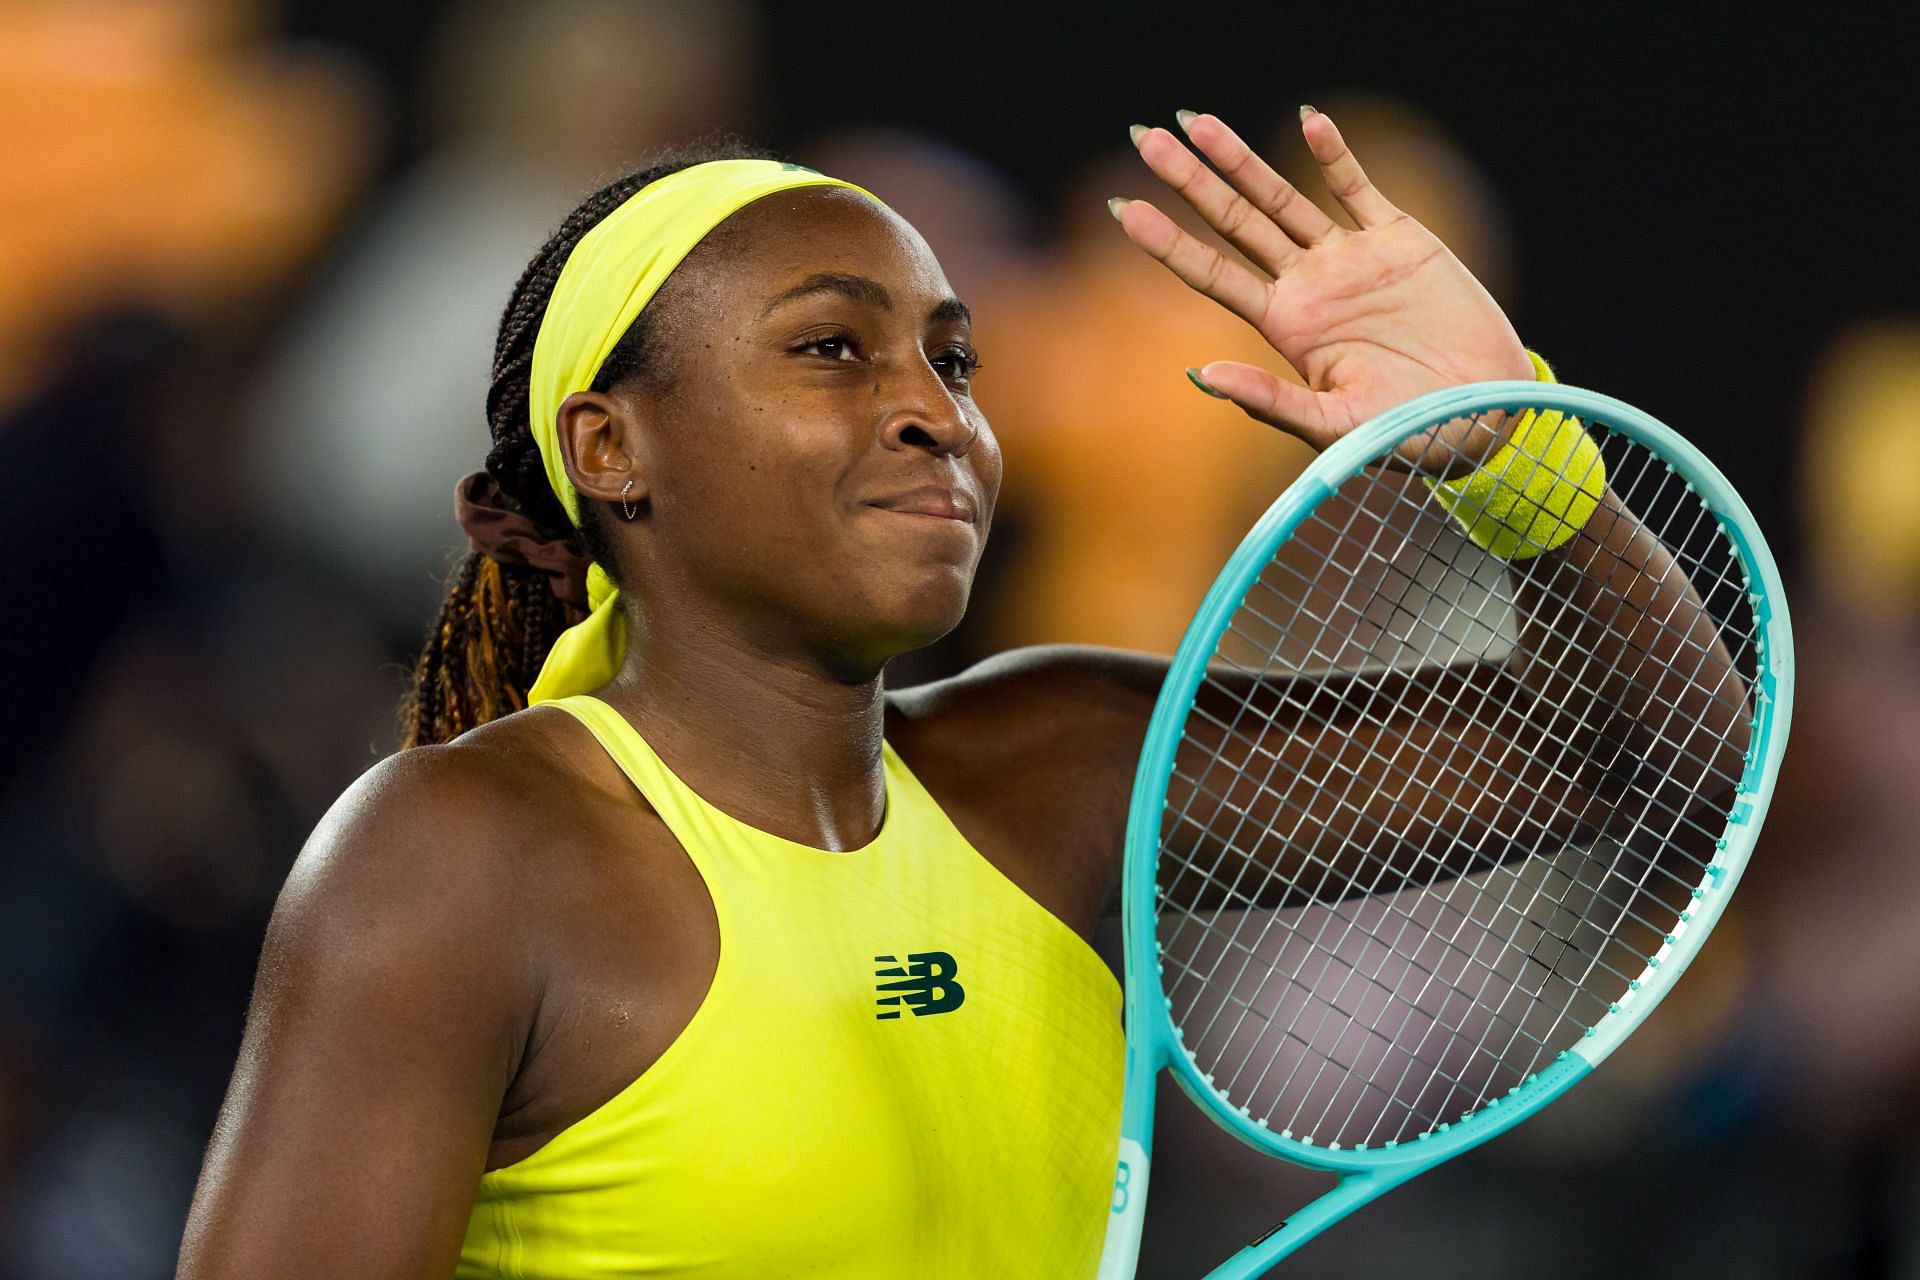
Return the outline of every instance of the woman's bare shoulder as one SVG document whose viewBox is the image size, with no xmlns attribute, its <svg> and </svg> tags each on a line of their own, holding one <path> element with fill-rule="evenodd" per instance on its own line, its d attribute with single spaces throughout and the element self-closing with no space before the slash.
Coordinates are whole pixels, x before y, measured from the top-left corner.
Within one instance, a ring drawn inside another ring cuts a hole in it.
<svg viewBox="0 0 1920 1280">
<path fill-rule="evenodd" d="M 489 850 L 511 842 L 516 830 L 539 824 L 542 809 L 565 807 L 565 791 L 578 784 L 563 761 L 554 760 L 548 751 L 561 743 L 548 715 L 520 713 L 475 729 L 448 743 L 409 748 L 385 758 L 360 777 L 341 795 L 316 828 L 313 840 L 329 848 L 346 842 L 355 845 L 404 846 L 424 856 L 482 857 Z"/>
<path fill-rule="evenodd" d="M 520 711 L 478 727 L 445 744 L 416 747 L 389 756 L 361 777 L 338 801 L 325 822 L 377 823 L 440 843 L 449 838 L 481 845 L 518 844 L 517 836 L 551 831 L 555 822 L 609 800 L 627 807 L 645 803 L 585 729 L 563 711 L 536 708 Z"/>
<path fill-rule="evenodd" d="M 370 1257 L 408 1258 L 407 1274 L 440 1273 L 471 1207 L 474 1181 L 489 1157 L 502 1107 L 534 1046 L 555 975 L 558 904 L 570 897 L 549 872 L 575 848 L 564 818 L 596 784 L 577 775 L 578 748 L 551 712 L 478 730 L 450 744 L 406 750 L 379 763 L 348 788 L 318 825 L 293 865 L 269 923 L 235 1075 L 208 1154 L 183 1254 L 183 1275 L 269 1274 L 261 1259 L 294 1257 L 315 1238 L 352 1240 Z"/>
<path fill-rule="evenodd" d="M 585 731 L 562 712 L 537 710 L 515 713 L 444 744 L 406 749 L 381 761 L 352 784 L 322 818 L 296 861 L 282 894 L 282 907 L 356 914 L 371 918 L 403 911 L 417 918 L 448 917 L 448 929 L 463 920 L 470 935 L 491 933 L 501 943 L 535 923 L 543 886 L 552 883 L 553 860 L 567 856 L 591 838 L 595 813 L 618 805 L 630 818 L 640 800 Z"/>
</svg>

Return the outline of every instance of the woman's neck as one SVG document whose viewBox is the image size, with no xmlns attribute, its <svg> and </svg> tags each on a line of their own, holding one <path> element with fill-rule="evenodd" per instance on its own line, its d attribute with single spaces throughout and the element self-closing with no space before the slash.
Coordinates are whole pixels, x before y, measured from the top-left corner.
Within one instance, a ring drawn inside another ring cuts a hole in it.
<svg viewBox="0 0 1920 1280">
<path fill-rule="evenodd" d="M 880 673 L 852 681 L 800 656 L 771 654 L 746 643 L 724 626 L 682 625 L 687 634 L 667 635 L 659 625 L 644 626 L 630 613 L 628 655 L 620 675 L 598 695 L 627 718 L 689 788 L 726 813 L 750 825 L 800 843 L 833 850 L 856 849 L 873 839 L 884 817 L 886 800 L 882 754 L 885 706 Z"/>
</svg>

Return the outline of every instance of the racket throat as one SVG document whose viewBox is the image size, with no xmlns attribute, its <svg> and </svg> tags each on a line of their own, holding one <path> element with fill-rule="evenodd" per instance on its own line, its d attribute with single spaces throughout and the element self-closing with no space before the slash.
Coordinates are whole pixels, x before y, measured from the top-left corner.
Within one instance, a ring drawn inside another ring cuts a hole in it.
<svg viewBox="0 0 1920 1280">
<path fill-rule="evenodd" d="M 1122 1137 L 1106 1236 L 1097 1276 L 1098 1280 L 1131 1280 L 1135 1272 L 1144 1223 L 1150 1157 L 1145 1147 L 1131 1137 Z"/>
<path fill-rule="evenodd" d="M 1207 1280 L 1248 1280 L 1265 1275 L 1275 1265 L 1339 1220 L 1419 1173 L 1420 1166 L 1385 1169 L 1344 1177 L 1334 1189 L 1292 1214 L 1247 1244 L 1242 1250 L 1209 1273 Z"/>
</svg>

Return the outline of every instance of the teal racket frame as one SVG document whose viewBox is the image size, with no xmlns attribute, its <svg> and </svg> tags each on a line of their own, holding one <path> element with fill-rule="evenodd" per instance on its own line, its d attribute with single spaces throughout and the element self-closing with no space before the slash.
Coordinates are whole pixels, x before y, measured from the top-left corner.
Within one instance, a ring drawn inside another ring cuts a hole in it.
<svg viewBox="0 0 1920 1280">
<path fill-rule="evenodd" d="M 1318 456 L 1255 525 L 1216 578 L 1176 652 L 1152 716 L 1132 791 L 1123 872 L 1127 1055 L 1121 1142 L 1100 1280 L 1130 1280 L 1137 1265 L 1151 1162 L 1156 1080 L 1163 1067 L 1210 1118 L 1249 1145 L 1291 1162 L 1338 1175 L 1337 1186 L 1208 1273 L 1211 1280 L 1257 1277 L 1338 1220 L 1391 1189 L 1506 1130 L 1556 1099 L 1604 1060 L 1665 996 L 1718 920 L 1749 859 L 1784 752 L 1793 694 L 1793 653 L 1789 615 L 1777 566 L 1747 506 L 1724 476 L 1685 438 L 1639 409 L 1604 394 L 1560 384 L 1514 381 L 1474 383 L 1425 395 L 1365 423 Z M 1703 501 L 1737 549 L 1755 622 L 1754 724 L 1748 755 L 1718 854 L 1694 891 L 1696 901 L 1624 998 L 1542 1071 L 1472 1114 L 1411 1141 L 1365 1149 L 1337 1150 L 1272 1131 L 1216 1092 L 1182 1042 L 1163 991 L 1155 922 L 1155 878 L 1166 795 L 1186 719 L 1222 633 L 1279 547 L 1344 482 L 1401 441 L 1435 424 L 1471 414 L 1527 408 L 1560 410 L 1601 424 L 1656 453 Z"/>
</svg>

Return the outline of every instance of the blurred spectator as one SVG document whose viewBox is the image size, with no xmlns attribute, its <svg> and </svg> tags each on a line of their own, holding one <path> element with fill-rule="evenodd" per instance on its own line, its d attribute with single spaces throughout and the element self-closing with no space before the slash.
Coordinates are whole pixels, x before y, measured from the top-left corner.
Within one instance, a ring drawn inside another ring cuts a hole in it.
<svg viewBox="0 0 1920 1280">
<path fill-rule="evenodd" d="M 750 121 L 759 54 L 754 14 L 735 0 L 563 0 L 532 6 L 503 0 L 466 0 L 446 6 L 429 52 L 422 114 L 433 132 L 426 155 L 384 195 L 283 340 L 249 408 L 257 446 L 245 460 L 262 522 L 369 601 L 398 646 L 412 644 L 437 609 L 450 554 L 462 541 L 451 516 L 454 481 L 482 465 L 489 443 L 483 404 L 500 313 L 518 275 L 583 189 L 617 175 L 657 149 Z"/>
<path fill-rule="evenodd" d="M 808 140 L 797 149 L 797 158 L 812 167 L 868 188 L 911 224 L 931 246 L 956 294 L 968 303 L 977 324 L 991 329 L 1009 298 L 1044 263 L 1026 195 L 986 160 L 940 139 L 901 130 L 851 129 Z"/>
<path fill-rule="evenodd" d="M 369 163 L 370 94 L 350 62 L 312 50 L 263 41 L 257 5 L 246 0 L 99 0 L 85 4 L 31 0 L 0 7 L 0 119 L 7 122 L 8 163 L 0 171 L 0 413 L 20 405 L 57 361 L 61 341 L 75 326 L 102 312 L 151 309 L 190 323 L 220 323 L 305 261 L 360 182 Z"/>
<path fill-rule="evenodd" d="M 122 573 L 110 590 L 79 593 L 57 629 L 9 628 L 0 649 L 7 670 L 34 672 L 11 710 L 8 746 L 0 749 L 0 787 L 38 735 L 55 733 L 86 672 L 116 628 L 165 591 L 165 544 L 206 509 L 225 438 L 213 353 L 241 340 L 251 319 L 267 313 L 339 217 L 370 163 L 371 96 L 349 62 L 263 38 L 254 5 L 241 0 L 103 0 L 90 4 L 28 3 L 0 7 L 0 118 L 8 122 L 8 163 L 0 173 L 0 468 L 13 492 L 0 507 L 0 537 L 37 553 L 11 556 L 0 570 L 0 593 L 12 600 L 59 598 L 78 563 L 117 565 Z M 64 557 L 45 543 L 53 529 L 65 530 Z"/>
<path fill-rule="evenodd" d="M 1253 329 L 1191 290 L 1128 241 L 1109 215 L 1106 200 L 1115 194 L 1147 190 L 1160 208 L 1200 235 L 1206 231 L 1177 198 L 1151 190 L 1152 176 L 1131 151 L 1114 154 L 1083 171 L 1062 204 L 1059 261 L 1029 277 L 1009 320 L 982 332 L 979 397 L 1000 434 L 1007 460 L 1002 506 L 1019 528 L 1018 558 L 984 620 L 995 648 L 1066 640 L 1171 652 L 1205 589 L 1239 538 L 1310 456 L 1306 447 L 1195 389 L 1182 371 L 1218 358 L 1285 366 Z"/>
<path fill-rule="evenodd" d="M 1920 882 L 1914 835 L 1920 823 L 1920 606 L 1920 513 L 1911 478 L 1920 472 L 1920 318 L 1850 326 L 1830 344 L 1817 365 L 1801 442 L 1802 502 L 1806 563 L 1794 613 L 1799 675 L 1792 746 L 1776 811 L 1778 864 L 1770 868 L 1759 902 L 1766 908 L 1768 999 L 1776 1004 L 1795 1063 L 1794 1112 L 1855 1133 L 1920 1132 L 1920 1006 L 1910 994 L 1920 986 L 1920 935 L 1913 918 Z"/>
<path fill-rule="evenodd" d="M 0 642 L 0 665 L 14 674 L 0 759 L 0 890 L 10 914 L 0 937 L 0 1232 L 9 1241 L 0 1276 L 123 1277 L 168 1271 L 209 1115 L 227 1064 L 266 907 L 313 809 L 312 788 L 294 802 L 254 753 L 253 736 L 298 732 L 337 746 L 321 719 L 296 726 L 271 704 L 231 705 L 223 681 L 236 657 L 218 602 L 232 604 L 246 543 L 205 546 L 230 441 L 225 395 L 234 361 L 336 225 L 371 164 L 375 97 L 347 59 L 274 39 L 246 0 L 99 0 L 0 7 L 0 117 L 8 123 L 8 164 L 0 179 L 0 471 L 9 489 L 0 506 L 0 594 L 19 614 Z M 275 667 L 274 688 L 301 689 L 276 663 L 296 650 L 241 647 L 239 657 Z M 337 756 L 326 768 L 329 799 L 344 771 Z M 370 652 L 341 646 L 367 674 Z"/>
<path fill-rule="evenodd" d="M 1812 601 L 1825 613 L 1888 639 L 1912 641 L 1920 619 L 1920 502 L 1916 502 L 1911 478 L 1920 474 L 1920 317 L 1853 325 L 1826 347 L 1810 390 L 1807 425 L 1801 443 L 1803 482 L 1800 489 Z"/>
</svg>

